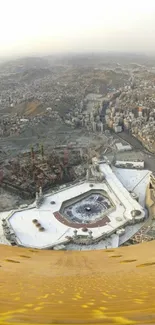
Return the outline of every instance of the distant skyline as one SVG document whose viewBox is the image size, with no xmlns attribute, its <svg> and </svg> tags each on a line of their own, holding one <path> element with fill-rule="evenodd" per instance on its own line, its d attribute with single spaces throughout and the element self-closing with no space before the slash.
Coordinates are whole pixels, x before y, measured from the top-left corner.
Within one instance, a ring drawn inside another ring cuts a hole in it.
<svg viewBox="0 0 155 325">
<path fill-rule="evenodd" d="M 155 0 L 149 0 L 145 1 L 135 0 L 94 0 L 96 1 L 87 0 L 7 0 L 0 2 L 0 58 L 11 57 L 25 55 L 42 55 L 58 53 L 83 52 L 98 52 L 105 51 L 151 53 L 155 52 Z"/>
</svg>

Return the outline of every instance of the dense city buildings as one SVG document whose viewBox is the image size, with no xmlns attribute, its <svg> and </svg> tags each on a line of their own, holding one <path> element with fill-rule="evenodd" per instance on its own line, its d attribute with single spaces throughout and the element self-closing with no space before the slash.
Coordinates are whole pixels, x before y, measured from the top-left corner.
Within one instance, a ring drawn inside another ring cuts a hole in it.
<svg viewBox="0 0 155 325">
<path fill-rule="evenodd" d="M 153 321 L 154 305 L 152 297 L 154 293 L 154 261 L 153 257 L 155 234 L 155 164 L 154 141 L 154 62 L 141 57 L 100 55 L 85 57 L 69 57 L 61 59 L 43 58 L 30 58 L 9 62 L 0 66 L 0 248 L 1 302 L 0 323 L 65 323 L 81 323 L 129 324 Z"/>
<path fill-rule="evenodd" d="M 151 208 L 154 204 L 154 196 L 150 202 L 148 198 L 152 190 L 148 185 L 155 170 L 154 143 L 155 99 L 154 95 L 155 85 L 153 62 L 149 65 L 144 58 L 136 58 L 139 62 L 134 64 L 132 58 L 126 57 L 93 56 L 89 55 L 89 59 L 76 56 L 65 58 L 25 58 L 0 65 L 0 195 L 1 243 L 45 249 L 45 248 L 74 250 L 112 248 L 154 238 L 154 215 Z M 146 204 L 150 213 L 145 209 Z"/>
</svg>

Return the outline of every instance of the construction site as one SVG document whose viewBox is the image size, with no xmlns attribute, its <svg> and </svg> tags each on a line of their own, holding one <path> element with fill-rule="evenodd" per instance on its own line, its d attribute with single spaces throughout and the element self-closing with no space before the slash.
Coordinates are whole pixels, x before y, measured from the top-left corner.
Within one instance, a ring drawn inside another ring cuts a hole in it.
<svg viewBox="0 0 155 325">
<path fill-rule="evenodd" d="M 54 186 L 64 184 L 69 182 L 74 181 L 77 176 L 76 173 L 76 166 L 80 165 L 85 160 L 85 156 L 82 150 L 72 146 L 62 146 L 56 147 L 50 152 L 52 153 L 45 152 L 43 144 L 41 145 L 39 151 L 35 151 L 33 147 L 31 147 L 31 150 L 25 153 L 21 154 L 16 157 L 1 164 L 0 179 L 1 187 L 11 193 L 15 193 L 19 195 L 24 199 L 34 198 L 36 191 L 41 186 L 45 192 L 46 191 Z"/>
</svg>

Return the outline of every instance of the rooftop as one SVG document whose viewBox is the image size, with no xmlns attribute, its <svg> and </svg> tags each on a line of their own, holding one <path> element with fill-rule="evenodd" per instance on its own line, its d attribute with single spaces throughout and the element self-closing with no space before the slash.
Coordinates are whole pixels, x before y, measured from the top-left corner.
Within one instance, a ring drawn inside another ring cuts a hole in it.
<svg viewBox="0 0 155 325">
<path fill-rule="evenodd" d="M 87 235 L 85 234 L 83 228 L 87 228 L 89 233 L 91 229 L 91 238 L 95 241 L 102 238 L 105 235 L 110 236 L 115 233 L 121 228 L 125 227 L 132 222 L 135 217 L 133 211 L 139 211 L 139 217 L 137 214 L 136 218 L 142 221 L 145 216 L 145 212 L 142 206 L 137 201 L 132 198 L 130 194 L 115 175 L 110 167 L 106 164 L 100 164 L 100 170 L 104 175 L 106 179 L 102 182 L 82 182 L 72 186 L 63 189 L 56 193 L 44 196 L 41 206 L 37 208 L 34 203 L 34 205 L 25 209 L 18 210 L 8 213 L 7 218 L 11 228 L 15 234 L 18 245 L 29 247 L 42 248 L 42 249 L 68 243 L 70 238 L 75 238 L 75 229 L 77 230 L 77 234 L 83 238 Z"/>
</svg>

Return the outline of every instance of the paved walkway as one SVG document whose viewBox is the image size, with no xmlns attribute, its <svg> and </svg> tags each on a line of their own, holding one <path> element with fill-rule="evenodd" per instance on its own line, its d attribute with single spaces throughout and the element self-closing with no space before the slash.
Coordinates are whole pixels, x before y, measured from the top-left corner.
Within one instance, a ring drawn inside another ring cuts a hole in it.
<svg viewBox="0 0 155 325">
<path fill-rule="evenodd" d="M 106 216 L 102 217 L 104 218 L 93 223 L 76 223 L 68 221 L 65 217 L 63 217 L 58 211 L 53 213 L 56 219 L 60 222 L 70 227 L 79 229 L 80 228 L 85 228 L 83 227 L 89 228 L 93 228 L 102 227 L 106 225 L 106 224 L 110 222 L 110 219 Z"/>
</svg>

